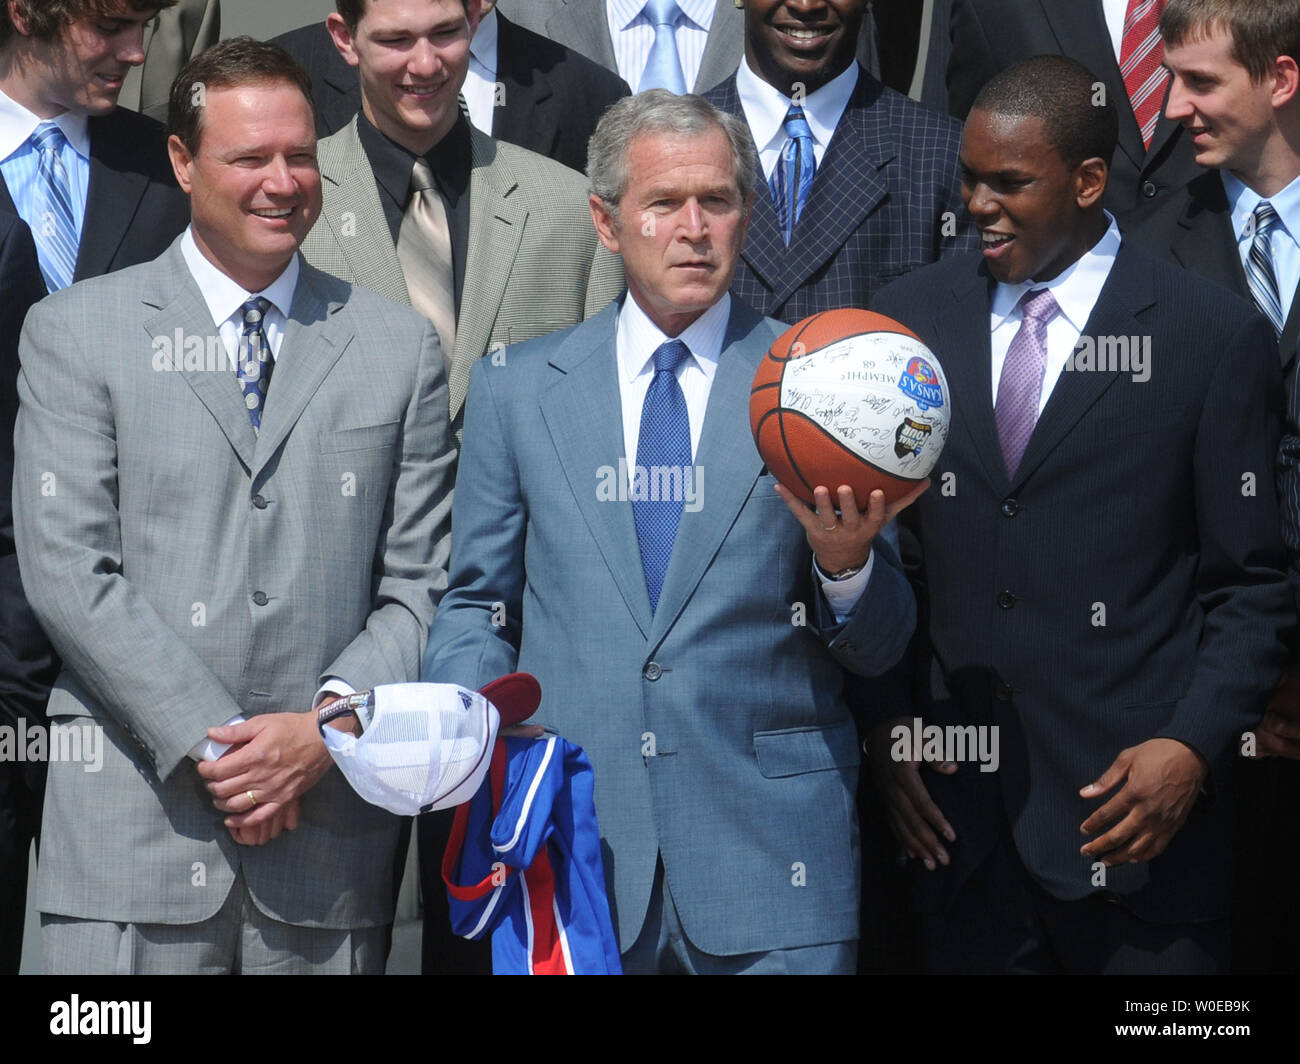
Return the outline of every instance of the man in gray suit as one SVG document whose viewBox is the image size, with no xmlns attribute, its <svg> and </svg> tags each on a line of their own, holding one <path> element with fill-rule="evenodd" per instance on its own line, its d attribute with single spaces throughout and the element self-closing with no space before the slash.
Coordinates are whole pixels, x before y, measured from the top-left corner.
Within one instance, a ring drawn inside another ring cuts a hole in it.
<svg viewBox="0 0 1300 1064">
<path fill-rule="evenodd" d="M 586 748 L 595 769 L 595 798 L 624 970 L 631 972 L 852 972 L 858 931 L 857 741 L 837 663 L 864 674 L 878 674 L 899 659 L 915 621 L 915 604 L 883 525 L 925 487 L 890 505 L 875 491 L 862 512 L 848 486 L 817 487 L 815 511 L 777 485 L 752 442 L 747 409 L 754 371 L 785 325 L 759 316 L 728 293 L 752 203 L 756 159 L 746 125 L 697 98 L 655 90 L 616 102 L 600 122 L 591 144 L 591 213 L 605 247 L 623 256 L 629 296 L 576 327 L 512 348 L 501 365 L 485 359 L 474 367 L 454 512 L 452 579 L 429 638 L 424 679 L 475 684 L 519 667 L 539 677 L 544 699 L 534 720 Z"/>
<path fill-rule="evenodd" d="M 303 243 L 303 255 L 318 268 L 420 310 L 435 322 L 447 353 L 452 425 L 459 433 L 470 368 L 485 353 L 580 322 L 621 293 L 624 279 L 617 259 L 600 249 L 586 209 L 585 185 L 580 175 L 540 155 L 493 139 L 474 129 L 458 110 L 458 94 L 468 71 L 471 29 L 465 0 L 412 0 L 393 9 L 359 0 L 339 0 L 327 23 L 340 53 L 359 71 L 363 110 L 351 124 L 320 143 L 324 203 L 321 219 Z"/>
<path fill-rule="evenodd" d="M 172 94 L 170 150 L 178 181 L 191 198 L 193 224 L 160 259 L 60 291 L 33 310 L 23 331 L 14 488 L 19 563 L 37 615 L 65 664 L 48 706 L 51 720 L 102 746 L 102 772 L 63 760 L 51 764 L 38 890 L 48 971 L 381 971 L 392 908 L 391 861 L 399 821 L 356 797 L 331 765 L 312 710 L 355 688 L 414 679 L 445 572 L 452 467 L 441 351 L 427 321 L 302 264 L 296 249 L 321 208 L 309 81 L 281 49 L 242 38 L 220 44 L 186 65 Z"/>
</svg>

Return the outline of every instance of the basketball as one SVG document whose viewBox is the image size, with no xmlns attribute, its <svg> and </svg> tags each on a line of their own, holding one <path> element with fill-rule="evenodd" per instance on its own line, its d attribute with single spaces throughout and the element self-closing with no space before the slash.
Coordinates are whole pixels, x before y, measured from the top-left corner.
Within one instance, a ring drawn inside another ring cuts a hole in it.
<svg viewBox="0 0 1300 1064">
<path fill-rule="evenodd" d="M 906 327 L 883 315 L 859 309 L 839 309 L 815 314 L 790 327 L 772 346 L 756 372 L 750 397 L 750 422 L 756 445 L 770 473 L 797 496 L 812 504 L 814 487 L 826 485 L 834 500 L 839 484 L 852 486 L 859 508 L 865 508 L 871 491 L 879 487 L 889 502 L 906 494 L 930 473 L 946 442 L 951 415 L 951 395 L 941 367 L 933 353 Z"/>
</svg>

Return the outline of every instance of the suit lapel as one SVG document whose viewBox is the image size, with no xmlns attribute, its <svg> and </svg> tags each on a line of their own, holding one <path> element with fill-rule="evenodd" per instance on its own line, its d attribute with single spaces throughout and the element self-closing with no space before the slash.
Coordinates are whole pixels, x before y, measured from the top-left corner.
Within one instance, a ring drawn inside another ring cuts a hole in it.
<svg viewBox="0 0 1300 1064">
<path fill-rule="evenodd" d="M 135 160 L 123 155 L 124 148 L 109 126 L 112 116 L 90 119 L 90 173 L 85 214 L 74 279 L 79 280 L 107 273 L 114 257 L 130 226 L 148 186 L 148 177 L 137 169 Z"/>
<path fill-rule="evenodd" d="M 384 213 L 375 178 L 361 144 L 355 118 L 346 127 L 320 143 L 320 168 L 323 181 L 329 190 L 330 204 L 316 224 L 328 226 L 353 278 L 365 278 L 365 286 L 395 302 L 409 306 L 410 300 L 403 273 Z"/>
<path fill-rule="evenodd" d="M 1044 17 L 1051 27 L 1061 53 L 1076 59 L 1103 81 L 1108 98 L 1115 103 L 1119 121 L 1119 136 L 1118 149 L 1128 156 L 1137 172 L 1142 172 L 1147 153 L 1111 43 L 1110 32 L 1106 24 L 1100 0 L 1070 0 L 1054 3 L 1049 0 L 1040 0 Z M 1152 140 L 1153 151 L 1171 135 L 1174 125 L 1162 117 Z"/>
<path fill-rule="evenodd" d="M 353 338 L 352 330 L 335 315 L 343 304 L 324 299 L 317 289 L 315 272 L 304 261 L 269 389 L 251 472 L 255 479 L 282 444 L 314 394 Z"/>
<path fill-rule="evenodd" d="M 1027 479 L 1061 442 L 1086 412 L 1120 376 L 1122 371 L 1095 368 L 1085 371 L 1062 371 L 1035 428 L 1010 485 L 1013 490 Z M 1133 266 L 1125 247 L 1121 244 L 1121 249 L 1081 335 L 1094 341 L 1102 337 L 1138 337 L 1148 332 L 1135 316 L 1155 302 L 1150 277 Z"/>
<path fill-rule="evenodd" d="M 750 393 L 755 371 L 774 338 L 763 318 L 733 298 L 730 320 L 708 402 L 695 464 L 697 496 L 703 504 L 695 512 L 683 511 L 651 631 L 651 644 L 657 643 L 677 619 L 721 547 L 764 466 L 747 430 Z M 638 573 L 644 593 L 644 577 L 638 564 Z"/>
<path fill-rule="evenodd" d="M 736 71 L 740 58 L 743 53 L 744 23 L 743 13 L 729 0 L 717 0 L 706 41 L 693 91 L 699 93 L 706 91 L 726 79 Z"/>
<path fill-rule="evenodd" d="M 550 363 L 563 375 L 540 395 L 539 405 L 576 506 L 596 541 L 601 554 L 630 613 L 643 635 L 650 634 L 651 616 L 631 504 L 600 499 L 596 490 L 601 469 L 612 468 L 616 477 L 623 473 L 618 460 L 626 458 L 622 427 L 621 402 L 615 353 L 615 329 L 620 301 L 615 301 L 572 333 Z"/>
<path fill-rule="evenodd" d="M 524 53 L 525 45 L 516 26 L 498 12 L 498 49 L 497 74 L 506 99 L 513 102 L 510 107 L 494 107 L 492 133 L 494 139 L 547 146 L 540 154 L 548 154 L 553 149 L 558 131 L 557 118 L 550 103 L 554 91 L 546 71 L 540 67 L 530 66 Z M 521 100 L 526 102 L 522 106 L 517 103 Z"/>
<path fill-rule="evenodd" d="M 215 349 L 220 364 L 209 365 L 206 357 L 212 338 L 219 335 L 204 301 L 181 254 L 178 239 L 157 263 L 163 271 L 164 281 L 157 292 L 142 295 L 144 305 L 155 312 L 144 320 L 144 328 L 156 345 L 163 342 L 173 353 L 173 363 L 222 431 L 245 468 L 251 469 L 257 440 L 233 369 L 229 369 L 225 348 L 217 341 Z M 204 340 L 204 351 L 191 368 L 185 369 L 184 346 L 186 340 Z"/>
<path fill-rule="evenodd" d="M 518 184 L 516 177 L 496 161 L 497 147 L 493 139 L 471 129 L 472 166 L 470 188 L 471 213 L 464 284 L 449 383 L 451 418 L 456 418 L 464 402 L 471 365 L 487 351 L 490 338 L 506 292 L 511 272 L 523 238 L 529 211 L 508 199 Z"/>
<path fill-rule="evenodd" d="M 954 431 L 966 432 L 990 483 L 1001 489 L 1007 480 L 994 416 L 991 362 L 990 301 L 994 284 L 982 268 L 978 272 L 964 276 L 953 288 L 951 309 L 942 307 L 943 332 L 934 332 L 938 336 L 949 336 L 953 338 L 952 356 L 941 350 L 936 352 L 954 396 L 961 397 L 953 404 Z M 972 349 L 973 337 L 974 351 L 964 358 L 960 353 Z"/>
<path fill-rule="evenodd" d="M 618 68 L 604 0 L 571 0 L 551 17 L 547 25 L 547 35 L 584 55 L 610 70 L 617 72 Z"/>
<path fill-rule="evenodd" d="M 1179 264 L 1209 277 L 1248 301 L 1252 298 L 1237 248 L 1236 236 L 1233 232 L 1229 205 L 1218 171 L 1212 171 L 1199 176 L 1188 185 L 1188 202 L 1178 221 L 1178 227 L 1169 250 Z"/>
</svg>

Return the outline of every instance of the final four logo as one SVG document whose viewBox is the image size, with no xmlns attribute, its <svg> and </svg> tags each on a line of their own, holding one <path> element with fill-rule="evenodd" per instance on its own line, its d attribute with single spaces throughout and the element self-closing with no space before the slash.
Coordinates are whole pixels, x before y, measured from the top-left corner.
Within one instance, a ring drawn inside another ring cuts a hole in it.
<svg viewBox="0 0 1300 1064">
<path fill-rule="evenodd" d="M 910 454 L 919 457 L 922 449 L 932 434 L 932 426 L 928 424 L 905 417 L 903 423 L 899 425 L 895 435 L 895 455 L 901 459 Z"/>
<path fill-rule="evenodd" d="M 938 376 L 934 370 L 924 358 L 917 356 L 910 358 L 905 372 L 898 382 L 898 386 L 903 393 L 916 401 L 922 411 L 944 406 L 944 399 Z"/>
</svg>

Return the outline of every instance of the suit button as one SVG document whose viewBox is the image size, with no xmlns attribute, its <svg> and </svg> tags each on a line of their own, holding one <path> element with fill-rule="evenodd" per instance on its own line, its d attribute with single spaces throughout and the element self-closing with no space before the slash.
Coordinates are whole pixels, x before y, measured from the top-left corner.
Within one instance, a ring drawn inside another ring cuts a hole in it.
<svg viewBox="0 0 1300 1064">
<path fill-rule="evenodd" d="M 997 597 L 997 601 L 1000 608 L 1005 609 L 1009 609 L 1013 608 L 1017 600 L 1015 595 L 1008 590 L 1002 590 Z"/>
<path fill-rule="evenodd" d="M 643 670 L 643 675 L 646 680 L 653 682 L 661 678 L 663 671 L 662 667 L 656 662 L 652 661 L 645 666 Z"/>
<path fill-rule="evenodd" d="M 1154 198 L 1158 192 L 1158 188 L 1153 182 L 1148 180 L 1142 185 L 1142 194 L 1147 198 Z"/>
<path fill-rule="evenodd" d="M 265 593 L 259 590 L 253 594 L 252 598 L 254 603 L 259 606 L 265 606 L 269 601 L 269 596 Z"/>
<path fill-rule="evenodd" d="M 267 500 L 260 493 L 253 496 L 252 501 L 253 506 L 258 509 L 266 509 L 268 505 Z"/>
<path fill-rule="evenodd" d="M 1013 692 L 1011 686 L 1003 682 L 996 683 L 994 693 L 995 699 L 1002 702 L 1010 702 Z"/>
<path fill-rule="evenodd" d="M 1013 498 L 1004 499 L 1000 508 L 1003 515 L 1009 518 L 1015 517 L 1020 511 L 1020 507 L 1018 501 Z"/>
</svg>

